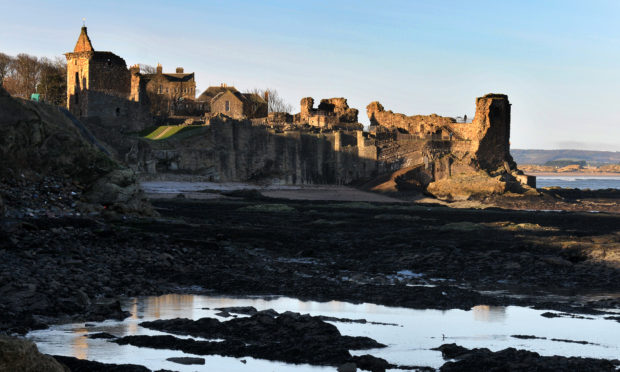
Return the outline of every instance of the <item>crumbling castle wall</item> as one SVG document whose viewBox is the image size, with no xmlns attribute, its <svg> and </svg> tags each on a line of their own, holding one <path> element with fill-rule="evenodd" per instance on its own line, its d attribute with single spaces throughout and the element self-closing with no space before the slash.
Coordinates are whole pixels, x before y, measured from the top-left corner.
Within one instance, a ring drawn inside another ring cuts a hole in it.
<svg viewBox="0 0 620 372">
<path fill-rule="evenodd" d="M 509 140 L 510 132 L 510 115 L 511 106 L 506 95 L 500 94 L 488 94 L 476 99 L 476 111 L 474 119 L 470 124 L 452 124 L 450 128 L 462 138 L 470 140 L 470 148 L 476 163 L 482 169 L 492 171 L 500 167 L 505 167 L 506 170 L 515 169 L 516 166 L 510 154 L 510 144 Z"/>
<path fill-rule="evenodd" d="M 472 123 L 456 123 L 454 119 L 435 115 L 425 116 L 408 116 L 386 111 L 378 101 L 368 105 L 367 110 L 377 140 L 378 160 L 389 170 L 412 168 L 417 171 L 408 175 L 438 197 L 463 198 L 476 193 L 500 193 L 508 190 L 519 191 L 526 184 L 532 184 L 531 180 L 519 171 L 509 153 L 510 115 L 510 104 L 506 95 L 498 94 L 489 94 L 476 99 L 476 113 Z"/>
<path fill-rule="evenodd" d="M 435 114 L 429 115 L 420 115 L 408 116 L 390 111 L 385 111 L 384 107 L 378 101 L 374 101 L 367 106 L 367 112 L 371 125 L 375 126 L 379 126 L 390 129 L 401 129 L 410 134 L 415 135 L 420 138 L 425 138 L 433 136 L 439 130 L 456 122 L 453 118 L 439 116 Z"/>
<path fill-rule="evenodd" d="M 361 131 L 337 131 L 321 133 L 297 130 L 280 132 L 261 125 L 252 125 L 252 121 L 240 121 L 217 116 L 199 134 L 179 140 L 151 141 L 144 140 L 132 166 L 146 173 L 171 173 L 178 172 L 199 175 L 215 181 L 252 181 L 265 180 L 291 184 L 346 184 L 362 179 L 366 179 L 376 176 L 378 170 L 375 152 L 376 148 L 365 141 L 360 150 L 357 143 Z"/>
<path fill-rule="evenodd" d="M 460 124 L 449 118 L 437 116 L 407 116 L 386 111 L 377 101 L 368 106 L 369 117 L 374 120 L 373 131 L 365 132 L 359 129 L 335 128 L 318 130 L 295 124 L 302 118 L 311 118 L 318 111 L 347 114 L 346 100 L 337 99 L 323 100 L 319 108 L 313 109 L 313 98 L 302 99 L 302 111 L 295 116 L 294 123 L 287 122 L 294 117 L 284 115 L 249 121 L 236 120 L 222 116 L 212 118 L 209 125 L 193 136 L 159 141 L 143 141 L 134 165 L 145 172 L 154 173 L 180 172 L 201 175 L 216 181 L 239 181 L 266 180 L 294 184 L 344 184 L 355 182 L 376 180 L 386 175 L 393 175 L 390 186 L 382 185 L 383 191 L 395 186 L 401 188 L 421 188 L 437 196 L 449 198 L 465 198 L 477 193 L 494 193 L 517 190 L 528 178 L 519 173 L 509 154 L 510 104 L 505 95 L 490 94 L 476 99 L 476 114 L 472 123 Z M 433 130 L 410 133 L 406 128 L 416 130 L 420 125 Z"/>
<path fill-rule="evenodd" d="M 329 129 L 333 129 L 337 128 L 353 130 L 363 128 L 358 122 L 358 110 L 349 107 L 346 98 L 336 98 L 322 99 L 317 109 L 314 108 L 314 99 L 311 97 L 304 97 L 300 103 L 300 112 L 296 117 L 295 123 L 302 125 L 306 124 L 315 127 Z"/>
</svg>

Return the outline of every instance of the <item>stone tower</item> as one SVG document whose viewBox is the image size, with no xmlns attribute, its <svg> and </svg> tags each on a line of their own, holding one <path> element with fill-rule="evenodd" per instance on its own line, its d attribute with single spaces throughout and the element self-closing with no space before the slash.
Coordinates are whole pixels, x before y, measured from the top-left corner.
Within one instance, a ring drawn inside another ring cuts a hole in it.
<svg viewBox="0 0 620 372">
<path fill-rule="evenodd" d="M 124 59 L 111 52 L 105 52 L 95 51 L 88 35 L 86 27 L 82 27 L 74 51 L 65 54 L 67 61 L 67 108 L 75 115 L 79 117 L 90 117 L 94 116 L 105 117 L 120 116 L 119 99 L 128 99 L 130 94 L 131 76 Z"/>
</svg>

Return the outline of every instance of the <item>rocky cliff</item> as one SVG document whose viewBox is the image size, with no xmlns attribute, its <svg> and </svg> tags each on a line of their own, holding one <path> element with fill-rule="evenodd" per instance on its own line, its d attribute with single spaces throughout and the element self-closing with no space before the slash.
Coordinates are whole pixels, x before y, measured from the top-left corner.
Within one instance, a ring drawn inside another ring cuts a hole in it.
<svg viewBox="0 0 620 372">
<path fill-rule="evenodd" d="M 155 176 L 159 174 L 178 173 L 198 175 L 214 181 L 263 181 L 293 184 L 340 184 L 357 183 L 380 184 L 372 181 L 396 172 L 400 175 L 391 184 L 395 190 L 417 188 L 443 198 L 466 198 L 474 194 L 488 194 L 527 190 L 527 177 L 518 171 L 509 151 L 510 117 L 510 104 L 506 95 L 489 94 L 476 100 L 476 113 L 472 123 L 457 123 L 455 119 L 434 114 L 409 116 L 385 110 L 379 102 L 372 102 L 366 109 L 372 124 L 369 134 L 360 130 L 318 126 L 306 123 L 276 125 L 236 120 L 222 116 L 212 118 L 207 126 L 187 129 L 172 127 L 178 134 L 164 140 L 140 139 L 126 156 L 128 163 L 137 171 Z M 323 100 L 317 109 L 313 109 L 313 100 L 305 97 L 301 103 L 301 113 L 296 116 L 312 118 L 315 112 L 353 112 L 343 98 Z"/>
<path fill-rule="evenodd" d="M 31 210 L 35 204 L 40 213 L 49 213 L 52 207 L 58 212 L 68 208 L 75 208 L 80 202 L 102 207 L 123 211 L 136 211 L 150 213 L 150 208 L 144 199 L 136 181 L 134 173 L 111 159 L 97 141 L 83 125 L 63 108 L 36 102 L 13 98 L 0 88 L 0 181 L 0 198 L 4 200 L 5 208 L 19 209 L 26 206 Z M 46 197 L 52 198 L 55 203 L 49 203 Z"/>
<path fill-rule="evenodd" d="M 221 116 L 211 120 L 210 125 L 195 130 L 190 134 L 181 133 L 169 139 L 157 141 L 143 140 L 134 147 L 127 157 L 129 163 L 138 171 L 153 175 L 171 173 L 181 173 L 201 176 L 214 181 L 262 181 L 292 184 L 344 184 L 376 175 L 377 165 L 371 154 L 362 153 L 357 144 L 357 132 L 336 131 L 322 133 L 311 131 L 294 130 L 281 132 L 246 121 L 239 121 Z"/>
</svg>

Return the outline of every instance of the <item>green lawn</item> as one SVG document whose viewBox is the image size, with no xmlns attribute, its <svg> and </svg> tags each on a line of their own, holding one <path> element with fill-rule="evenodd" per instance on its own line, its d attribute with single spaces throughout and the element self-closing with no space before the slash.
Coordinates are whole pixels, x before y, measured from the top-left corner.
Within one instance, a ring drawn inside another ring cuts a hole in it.
<svg viewBox="0 0 620 372">
<path fill-rule="evenodd" d="M 169 138 L 178 133 L 182 131 L 187 131 L 203 127 L 199 125 L 191 125 L 187 126 L 177 125 L 171 125 L 169 126 L 160 126 L 158 127 L 150 133 L 144 136 L 144 138 L 155 140 L 161 140 Z"/>
</svg>

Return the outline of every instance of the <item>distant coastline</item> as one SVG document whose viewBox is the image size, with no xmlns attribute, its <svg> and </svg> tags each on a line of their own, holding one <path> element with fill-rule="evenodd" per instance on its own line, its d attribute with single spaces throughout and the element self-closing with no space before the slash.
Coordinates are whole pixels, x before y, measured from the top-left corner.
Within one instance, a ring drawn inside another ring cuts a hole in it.
<svg viewBox="0 0 620 372">
<path fill-rule="evenodd" d="M 616 172 L 555 172 L 539 172 L 529 171 L 523 170 L 528 175 L 540 177 L 620 177 L 620 173 Z"/>
</svg>

